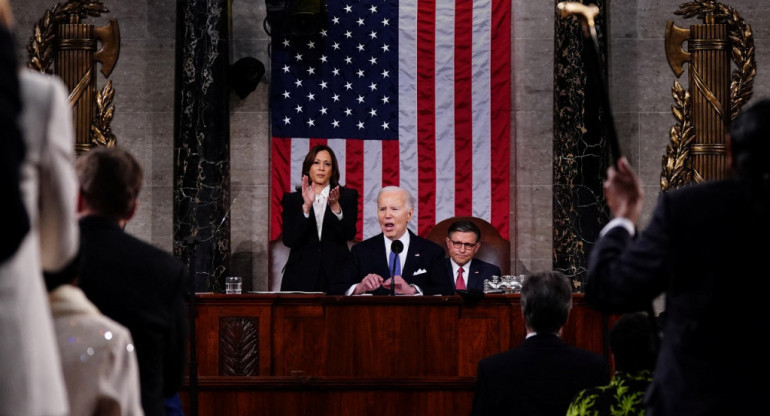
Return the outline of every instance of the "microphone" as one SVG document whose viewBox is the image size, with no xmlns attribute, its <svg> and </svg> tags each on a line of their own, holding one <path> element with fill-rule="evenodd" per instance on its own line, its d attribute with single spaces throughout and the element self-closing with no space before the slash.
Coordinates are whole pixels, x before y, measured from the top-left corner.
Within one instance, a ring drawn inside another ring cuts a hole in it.
<svg viewBox="0 0 770 416">
<path fill-rule="evenodd" d="M 395 254 L 396 258 L 402 252 L 404 248 L 403 244 L 400 240 L 396 240 L 391 243 L 391 251 Z M 396 260 L 394 260 L 391 272 L 391 295 L 395 296 L 395 272 Z"/>
</svg>

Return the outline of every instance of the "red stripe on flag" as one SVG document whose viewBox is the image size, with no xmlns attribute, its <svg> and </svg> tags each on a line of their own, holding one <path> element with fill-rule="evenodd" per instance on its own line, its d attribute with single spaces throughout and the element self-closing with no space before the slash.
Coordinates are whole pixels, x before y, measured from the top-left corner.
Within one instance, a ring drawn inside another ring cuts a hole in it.
<svg viewBox="0 0 770 416">
<path fill-rule="evenodd" d="M 455 152 L 455 216 L 471 216 L 473 203 L 473 151 L 472 144 L 473 140 L 472 119 L 472 76 L 473 8 L 473 0 L 456 0 L 455 5 L 455 31 L 454 74 L 455 86 L 454 90 Z"/>
<path fill-rule="evenodd" d="M 399 142 L 396 140 L 383 140 L 381 144 L 382 150 L 382 186 L 400 186 Z"/>
<path fill-rule="evenodd" d="M 510 158 L 511 100 L 510 89 L 511 59 L 510 46 L 511 4 L 510 0 L 493 0 L 492 9 L 491 89 L 490 93 L 494 98 L 491 102 L 491 166 L 492 181 L 491 198 L 491 222 L 505 239 L 509 237 Z"/>
<path fill-rule="evenodd" d="M 327 145 L 328 143 L 327 139 L 323 138 L 310 138 L 309 141 L 309 149 L 317 145 Z"/>
<path fill-rule="evenodd" d="M 358 199 L 357 203 L 358 207 L 357 223 L 357 230 L 356 239 L 363 240 L 363 203 L 364 189 L 363 185 L 364 175 L 364 147 L 363 140 L 351 139 L 347 139 L 345 143 L 346 147 L 346 153 L 345 157 L 346 161 L 345 172 L 346 181 L 345 186 L 358 191 Z"/>
<path fill-rule="evenodd" d="M 283 194 L 289 187 L 290 175 L 291 139 L 286 138 L 272 137 L 272 148 L 271 163 L 272 167 L 271 174 L 271 212 L 270 235 L 270 240 L 274 240 L 278 238 L 282 230 L 282 210 L 281 201 Z"/>
<path fill-rule="evenodd" d="M 418 232 L 419 236 L 425 236 L 435 223 L 435 197 L 436 181 L 435 158 L 435 24 L 435 0 L 425 0 L 418 3 L 417 34 L 417 131 L 418 173 L 417 197 L 418 213 Z"/>
</svg>

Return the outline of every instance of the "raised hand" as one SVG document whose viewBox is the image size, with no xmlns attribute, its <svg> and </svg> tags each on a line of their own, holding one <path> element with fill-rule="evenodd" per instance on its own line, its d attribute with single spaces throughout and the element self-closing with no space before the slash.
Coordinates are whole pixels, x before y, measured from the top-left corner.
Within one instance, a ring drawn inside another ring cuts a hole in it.
<svg viewBox="0 0 770 416">
<path fill-rule="evenodd" d="M 337 214 L 341 214 L 341 207 L 339 203 L 339 198 L 340 194 L 339 185 L 332 188 L 329 194 L 328 202 L 331 209 L 333 213 Z"/>
<path fill-rule="evenodd" d="M 618 160 L 617 167 L 609 167 L 607 173 L 607 178 L 604 183 L 604 192 L 607 203 L 614 217 L 622 217 L 627 218 L 636 224 L 641 211 L 643 195 L 641 185 L 639 179 L 631 167 L 627 159 L 624 157 Z"/>
<path fill-rule="evenodd" d="M 302 192 L 303 202 L 302 209 L 304 214 L 309 214 L 311 208 L 315 200 L 316 194 L 314 190 L 314 184 L 310 183 L 307 175 L 303 175 L 301 186 L 302 186 Z"/>
</svg>

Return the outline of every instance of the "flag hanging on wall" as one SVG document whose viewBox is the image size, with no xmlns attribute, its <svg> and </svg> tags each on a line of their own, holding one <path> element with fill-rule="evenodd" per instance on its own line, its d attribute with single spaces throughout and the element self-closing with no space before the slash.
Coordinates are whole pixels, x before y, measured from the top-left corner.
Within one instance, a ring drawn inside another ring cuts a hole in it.
<svg viewBox="0 0 770 416">
<path fill-rule="evenodd" d="M 416 200 L 410 228 L 424 237 L 437 222 L 453 216 L 475 216 L 487 220 L 508 239 L 509 203 L 511 84 L 510 34 L 511 0 L 328 0 L 326 25 L 316 34 L 304 37 L 292 37 L 274 30 L 271 41 L 271 92 L 270 101 L 272 137 L 271 162 L 271 240 L 281 234 L 281 197 L 300 184 L 302 160 L 314 144 L 328 144 L 338 157 L 341 184 L 359 190 L 358 239 L 364 239 L 378 234 L 376 195 L 383 186 L 398 185 L 410 191 Z"/>
</svg>

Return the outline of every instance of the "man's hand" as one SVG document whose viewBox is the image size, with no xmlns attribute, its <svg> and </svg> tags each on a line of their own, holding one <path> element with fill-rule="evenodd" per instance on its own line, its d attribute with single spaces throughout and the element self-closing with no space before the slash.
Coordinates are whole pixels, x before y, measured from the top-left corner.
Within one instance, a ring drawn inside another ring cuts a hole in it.
<svg viewBox="0 0 770 416">
<path fill-rule="evenodd" d="M 354 295 L 360 294 L 375 290 L 383 285 L 383 278 L 377 274 L 372 274 L 370 273 L 362 279 L 360 283 L 356 285 L 352 293 Z"/>
<path fill-rule="evenodd" d="M 399 274 L 392 279 L 388 279 L 383 282 L 382 286 L 387 289 L 391 291 L 391 283 L 393 279 L 395 282 L 395 290 L 396 294 L 409 295 L 417 294 L 417 290 L 413 287 L 408 284 Z"/>
<path fill-rule="evenodd" d="M 631 167 L 627 159 L 624 157 L 618 160 L 617 169 L 612 166 L 608 168 L 607 174 L 607 178 L 604 183 L 604 193 L 607 203 L 614 217 L 624 217 L 636 224 L 640 214 L 642 206 L 643 194 L 639 179 Z"/>
</svg>

